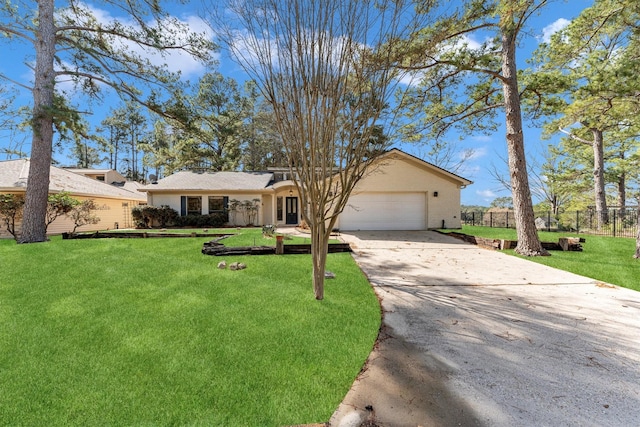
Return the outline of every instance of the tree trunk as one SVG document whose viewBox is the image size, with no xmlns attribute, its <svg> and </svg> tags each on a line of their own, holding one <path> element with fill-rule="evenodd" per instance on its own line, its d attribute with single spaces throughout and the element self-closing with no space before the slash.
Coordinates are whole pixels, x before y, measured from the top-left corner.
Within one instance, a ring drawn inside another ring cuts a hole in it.
<svg viewBox="0 0 640 427">
<path fill-rule="evenodd" d="M 617 184 L 618 188 L 618 206 L 623 209 L 626 205 L 626 172 L 622 171 L 619 176 Z M 619 158 L 624 165 L 625 159 L 625 152 L 621 151 L 619 154 Z"/>
<path fill-rule="evenodd" d="M 601 130 L 592 128 L 593 141 L 592 146 L 594 158 L 594 167 L 593 171 L 594 179 L 595 207 L 598 220 L 597 226 L 599 231 L 602 226 L 608 223 L 608 210 L 606 200 L 605 186 L 604 169 L 604 150 L 603 133 Z"/>
<path fill-rule="evenodd" d="M 328 241 L 330 236 L 326 231 L 326 226 L 324 221 L 317 221 L 316 219 L 315 224 L 310 225 L 312 235 L 311 244 L 313 271 L 313 287 L 315 298 L 321 301 L 324 297 L 324 290 L 325 272 L 328 249 Z"/>
<path fill-rule="evenodd" d="M 55 76 L 54 71 L 55 39 L 56 35 L 54 23 L 54 0 L 42 0 L 38 2 L 37 39 L 35 43 L 36 55 L 33 96 L 34 100 L 32 127 L 33 131 L 30 164 L 27 186 L 20 243 L 42 242 L 46 240 L 46 227 L 45 222 L 49 189 L 53 134 L 53 107 Z"/>
<path fill-rule="evenodd" d="M 511 23 L 507 22 L 502 28 L 502 82 L 505 106 L 506 122 L 506 135 L 511 186 L 518 243 L 515 249 L 516 253 L 527 256 L 550 255 L 542 246 L 537 233 L 528 178 L 525 155 L 521 108 L 518 87 L 516 63 L 515 59 L 516 47 L 516 31 L 511 29 Z"/>
<path fill-rule="evenodd" d="M 640 197 L 638 197 L 637 204 L 638 202 L 637 219 L 637 230 L 636 245 L 636 249 L 635 253 L 634 258 L 639 259 L 640 257 Z"/>
<path fill-rule="evenodd" d="M 619 216 L 620 220 L 624 220 L 626 216 L 626 173 L 622 171 L 620 175 L 619 175 L 617 184 L 618 186 L 618 200 Z"/>
</svg>

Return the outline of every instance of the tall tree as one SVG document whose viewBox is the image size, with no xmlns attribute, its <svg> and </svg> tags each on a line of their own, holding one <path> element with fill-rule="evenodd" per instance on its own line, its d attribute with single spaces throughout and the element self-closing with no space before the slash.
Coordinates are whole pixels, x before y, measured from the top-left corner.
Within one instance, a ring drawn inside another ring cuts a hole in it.
<svg viewBox="0 0 640 427">
<path fill-rule="evenodd" d="M 275 127 L 280 135 L 301 200 L 303 218 L 311 229 L 314 296 L 317 300 L 324 298 L 324 278 L 329 237 L 338 216 L 345 207 L 348 197 L 378 152 L 371 149 L 371 144 L 384 121 L 384 115 L 393 87 L 398 81 L 390 65 L 390 50 L 384 46 L 387 42 L 403 38 L 412 30 L 412 3 L 403 1 L 383 2 L 372 0 L 350 1 L 318 0 L 249 0 L 223 2 L 218 15 L 213 17 L 215 28 L 223 28 L 224 41 L 240 64 L 253 80 L 273 110 Z"/>
<path fill-rule="evenodd" d="M 6 37 L 19 39 L 33 49 L 26 54 L 32 59 L 35 53 L 33 93 L 31 163 L 28 180 L 21 243 L 46 241 L 45 222 L 55 116 L 66 113 L 55 108 L 55 88 L 61 76 L 66 76 L 75 82 L 77 86 L 90 96 L 97 96 L 102 88 L 109 87 L 119 94 L 143 103 L 153 109 L 161 110 L 161 95 L 157 88 L 169 88 L 179 82 L 179 75 L 169 71 L 166 65 L 155 65 L 147 53 L 174 50 L 185 52 L 208 62 L 213 45 L 204 35 L 191 32 L 187 25 L 166 13 L 157 0 L 135 0 L 124 2 L 113 0 L 106 0 L 102 3 L 122 12 L 130 19 L 131 25 L 116 19 L 104 23 L 84 1 L 66 0 L 66 7 L 56 9 L 54 0 L 41 0 L 37 2 L 25 1 L 5 1 L 0 4 L 0 13 L 4 18 L 0 25 L 0 33 Z"/>
<path fill-rule="evenodd" d="M 123 114 L 121 112 L 119 108 L 115 110 L 111 109 L 109 114 L 106 118 L 102 120 L 100 128 L 97 131 L 102 135 L 99 140 L 100 149 L 108 155 L 109 169 L 118 170 L 119 160 L 119 156 L 127 140 L 127 131 Z"/>
<path fill-rule="evenodd" d="M 587 8 L 566 27 L 552 36 L 550 42 L 541 45 L 535 56 L 535 68 L 529 77 L 528 93 L 535 94 L 531 99 L 530 105 L 551 119 L 546 127 L 548 132 L 562 132 L 570 138 L 563 144 L 569 148 L 568 155 L 581 152 L 579 145 L 589 147 L 591 154 L 595 208 L 598 213 L 598 226 L 607 222 L 608 216 L 606 185 L 607 155 L 617 158 L 616 163 L 624 170 L 626 153 L 617 142 L 626 139 L 621 130 L 636 126 L 640 103 L 636 96 L 640 89 L 635 73 L 640 62 L 637 53 L 637 32 L 630 23 L 638 23 L 639 8 L 637 2 L 598 0 L 591 7 Z M 615 180 L 624 187 L 625 176 L 620 174 Z M 623 187 L 620 200 L 625 199 Z"/>
<path fill-rule="evenodd" d="M 141 172 L 139 166 L 140 166 L 139 155 L 140 150 L 139 143 L 146 138 L 146 117 L 141 113 L 139 105 L 131 102 L 126 102 L 125 106 L 120 110 L 121 118 L 124 119 L 123 125 L 127 139 L 129 152 L 129 156 L 123 159 L 127 166 L 124 171 L 127 178 L 134 181 L 140 181 L 144 180 L 144 172 Z"/>
<path fill-rule="evenodd" d="M 0 85 L 0 139 L 6 141 L 5 146 L 0 147 L 0 153 L 6 155 L 8 159 L 14 157 L 27 157 L 22 148 L 23 144 L 23 139 L 17 136 L 17 131 L 20 120 L 20 113 L 14 108 L 15 92 L 9 87 L 4 85 Z"/>
<path fill-rule="evenodd" d="M 90 126 L 85 117 L 81 114 L 76 106 L 69 104 L 69 97 L 66 93 L 56 94 L 54 96 L 55 109 L 65 114 L 59 114 L 54 117 L 54 127 L 56 131 L 57 140 L 54 141 L 54 147 L 62 151 L 69 149 L 69 157 L 75 161 L 76 166 L 83 168 L 88 168 L 93 166 L 102 162 L 99 150 L 92 146 L 97 137 L 90 133 Z"/>
<path fill-rule="evenodd" d="M 403 105 L 413 114 L 419 112 L 423 129 L 428 129 L 433 138 L 443 138 L 450 130 L 457 129 L 466 132 L 479 132 L 496 129 L 494 118 L 498 109 L 503 111 L 505 127 L 511 190 L 514 204 L 514 215 L 518 238 L 517 253 L 528 256 L 549 255 L 538 239 L 527 171 L 516 55 L 518 44 L 530 17 L 538 12 L 547 4 L 547 0 L 468 0 L 460 2 L 460 7 L 444 7 L 438 22 L 416 33 L 398 53 L 400 67 L 415 71 L 420 80 L 413 90 L 413 96 L 405 98 Z M 472 44 L 474 34 L 480 40 L 488 40 L 483 43 Z M 424 0 L 425 4 L 434 3 Z"/>
<path fill-rule="evenodd" d="M 171 163 L 176 159 L 171 150 L 174 144 L 175 138 L 175 130 L 170 127 L 164 120 L 159 119 L 154 122 L 152 131 L 147 134 L 144 140 L 139 147 L 144 152 L 143 163 L 144 165 L 151 168 L 151 173 L 158 179 L 162 178 L 164 168 L 171 169 Z"/>
<path fill-rule="evenodd" d="M 269 104 L 256 94 L 252 98 L 252 113 L 244 127 L 242 150 L 243 154 L 241 160 L 243 169 L 249 171 L 257 171 L 275 167 L 285 168 L 289 165 L 281 136 L 280 136 L 275 128 L 275 118 L 273 110 Z"/>
<path fill-rule="evenodd" d="M 183 143 L 180 159 L 185 167 L 191 169 L 207 169 L 216 171 L 237 169 L 240 163 L 243 126 L 251 113 L 250 109 L 251 101 L 235 80 L 216 72 L 212 72 L 204 75 L 199 81 L 195 89 L 195 94 L 187 99 L 192 116 L 190 131 L 191 137 Z"/>
</svg>

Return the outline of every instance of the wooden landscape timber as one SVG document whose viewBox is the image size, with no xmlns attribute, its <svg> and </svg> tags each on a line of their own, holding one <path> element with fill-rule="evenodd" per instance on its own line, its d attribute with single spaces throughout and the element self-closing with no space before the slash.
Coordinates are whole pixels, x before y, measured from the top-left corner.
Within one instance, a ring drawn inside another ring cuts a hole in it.
<svg viewBox="0 0 640 427">
<path fill-rule="evenodd" d="M 446 234 L 484 248 L 496 250 L 514 249 L 517 245 L 517 240 L 493 239 L 478 237 L 456 232 L 444 232 Z M 582 251 L 583 249 L 581 243 L 585 242 L 585 238 L 567 237 L 561 237 L 558 242 L 541 242 L 543 248 L 550 250 L 573 251 Z"/>
<path fill-rule="evenodd" d="M 62 233 L 62 239 L 85 239 L 108 238 L 171 238 L 202 237 L 214 237 L 223 238 L 234 235 L 234 233 L 198 233 L 194 232 L 190 233 L 143 232 L 138 232 L 134 231 L 130 232 L 102 231 L 95 231 L 97 232 L 83 233 Z"/>
<path fill-rule="evenodd" d="M 255 246 L 233 247 L 227 247 L 215 240 L 209 242 L 205 242 L 202 249 L 202 253 L 206 255 L 220 256 L 233 255 L 267 255 L 276 254 L 276 247 L 270 246 Z M 283 254 L 311 254 L 311 244 L 285 244 L 283 247 Z M 328 248 L 328 253 L 351 252 L 351 249 L 348 243 L 329 243 Z"/>
</svg>

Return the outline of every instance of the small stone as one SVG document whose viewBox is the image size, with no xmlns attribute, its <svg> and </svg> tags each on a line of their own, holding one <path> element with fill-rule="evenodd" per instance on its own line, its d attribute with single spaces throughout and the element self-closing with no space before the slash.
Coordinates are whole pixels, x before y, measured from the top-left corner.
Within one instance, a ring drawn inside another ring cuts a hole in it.
<svg viewBox="0 0 640 427">
<path fill-rule="evenodd" d="M 325 278 L 328 279 L 334 279 L 336 277 L 335 273 L 334 273 L 330 271 L 325 271 Z"/>
<path fill-rule="evenodd" d="M 226 269 L 227 265 L 225 261 L 222 261 L 218 263 L 217 268 L 222 269 Z"/>
<path fill-rule="evenodd" d="M 238 263 L 238 270 L 242 270 L 246 268 L 246 264 L 242 263 Z"/>
<path fill-rule="evenodd" d="M 234 271 L 237 270 L 238 270 L 238 262 L 234 262 L 229 265 L 229 269 Z"/>
</svg>

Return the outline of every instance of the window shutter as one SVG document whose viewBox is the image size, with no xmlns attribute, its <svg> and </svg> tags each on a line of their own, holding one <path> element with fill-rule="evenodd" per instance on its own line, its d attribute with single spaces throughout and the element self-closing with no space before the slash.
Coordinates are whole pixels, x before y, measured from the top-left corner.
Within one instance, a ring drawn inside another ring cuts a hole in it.
<svg viewBox="0 0 640 427">
<path fill-rule="evenodd" d="M 181 216 L 186 216 L 187 214 L 187 197 L 185 196 L 181 196 Z"/>
<path fill-rule="evenodd" d="M 224 196 L 223 199 L 223 207 L 226 212 L 228 209 L 229 198 L 228 196 Z"/>
</svg>

